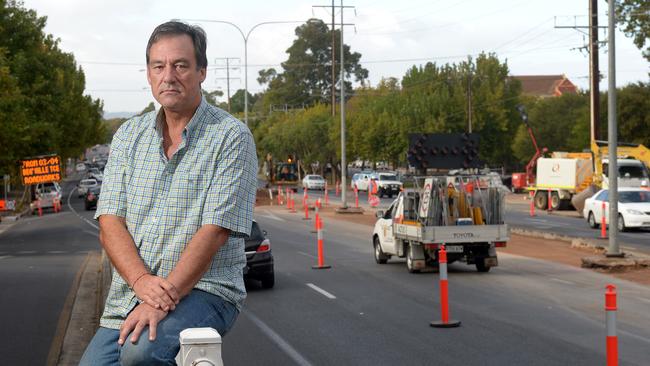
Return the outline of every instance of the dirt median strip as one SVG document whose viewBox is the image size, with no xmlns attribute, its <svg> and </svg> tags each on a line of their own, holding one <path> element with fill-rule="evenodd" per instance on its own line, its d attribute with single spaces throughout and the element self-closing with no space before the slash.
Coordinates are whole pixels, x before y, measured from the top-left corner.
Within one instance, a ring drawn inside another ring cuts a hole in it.
<svg viewBox="0 0 650 366">
<path fill-rule="evenodd" d="M 512 228 L 511 237 L 505 248 L 498 248 L 499 252 L 556 262 L 577 267 L 584 268 L 582 259 L 602 254 L 604 249 L 586 239 L 569 237 L 548 233 Z M 645 285 L 650 285 L 650 268 L 641 266 L 630 266 L 625 268 L 618 267 L 614 268 L 590 268 L 592 270 Z M 335 212 L 337 206 L 322 207 L 319 212 L 323 218 L 357 223 L 373 227 L 376 221 L 375 209 L 366 210 L 360 215 L 342 215 Z M 284 211 L 287 207 L 274 205 L 264 207 Z"/>
</svg>

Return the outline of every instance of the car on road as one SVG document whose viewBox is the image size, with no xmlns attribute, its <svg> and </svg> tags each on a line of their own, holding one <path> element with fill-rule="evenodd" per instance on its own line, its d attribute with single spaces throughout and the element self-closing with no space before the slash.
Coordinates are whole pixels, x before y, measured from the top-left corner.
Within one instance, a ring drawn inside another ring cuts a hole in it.
<svg viewBox="0 0 650 366">
<path fill-rule="evenodd" d="M 650 191 L 642 188 L 633 188 L 621 187 L 618 191 L 618 212 L 617 227 L 619 231 L 625 231 L 630 228 L 650 228 Z M 591 228 L 598 228 L 601 224 L 604 213 L 606 226 L 610 223 L 609 211 L 609 189 L 602 189 L 585 201 L 585 206 L 583 210 L 583 216 L 587 221 Z"/>
<path fill-rule="evenodd" d="M 91 167 L 90 169 L 89 167 L 86 177 L 88 179 L 95 179 L 98 181 L 102 181 L 103 179 L 103 174 L 99 169 L 95 167 Z"/>
<path fill-rule="evenodd" d="M 77 186 L 77 193 L 79 198 L 83 197 L 85 195 L 89 188 L 98 186 L 99 185 L 97 180 L 93 178 L 89 178 L 91 179 L 82 179 Z"/>
<path fill-rule="evenodd" d="M 391 198 L 396 195 L 401 191 L 403 184 L 398 179 L 397 175 L 393 173 L 378 173 L 376 182 L 377 182 L 378 189 L 377 194 L 380 198 L 384 196 Z"/>
<path fill-rule="evenodd" d="M 247 262 L 244 271 L 244 278 L 260 281 L 263 288 L 272 288 L 275 282 L 274 277 L 274 262 L 271 247 L 271 243 L 267 236 L 267 232 L 262 230 L 257 222 L 253 221 L 250 235 L 245 240 L 245 251 Z"/>
<path fill-rule="evenodd" d="M 351 182 L 351 188 L 354 189 L 356 185 L 358 191 L 367 191 L 370 185 L 371 179 L 377 179 L 377 174 L 374 172 L 361 172 L 353 175 Z"/>
<path fill-rule="evenodd" d="M 57 182 L 49 182 L 47 183 L 41 183 L 34 186 L 33 191 L 33 199 L 30 205 L 32 211 L 39 209 L 39 203 L 41 209 L 50 208 L 54 208 L 54 202 L 58 200 L 60 204 L 62 200 L 62 190 L 60 186 Z"/>
<path fill-rule="evenodd" d="M 91 187 L 88 189 L 84 196 L 84 207 L 86 211 L 88 211 L 92 209 L 97 207 L 97 203 L 99 199 L 101 189 L 101 185 L 96 185 L 98 186 Z"/>
<path fill-rule="evenodd" d="M 313 175 L 307 175 L 303 178 L 302 183 L 303 188 L 308 190 L 313 189 L 324 190 L 325 188 L 326 183 L 325 179 L 321 176 L 319 175 L 315 175 L 311 174 Z"/>
<path fill-rule="evenodd" d="M 77 165 L 76 163 L 75 170 L 78 172 L 84 172 L 86 169 L 86 165 L 83 163 L 78 163 Z"/>
</svg>

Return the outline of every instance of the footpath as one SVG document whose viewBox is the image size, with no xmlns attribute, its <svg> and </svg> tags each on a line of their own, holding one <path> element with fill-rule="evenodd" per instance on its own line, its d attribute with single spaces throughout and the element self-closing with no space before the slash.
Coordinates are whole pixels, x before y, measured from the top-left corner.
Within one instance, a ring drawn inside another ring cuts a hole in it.
<svg viewBox="0 0 650 366">
<path fill-rule="evenodd" d="M 105 255 L 96 252 L 90 254 L 73 285 L 74 294 L 68 321 L 58 357 L 50 365 L 77 365 L 84 350 L 96 330 L 106 294 L 110 283 L 111 270 L 109 261 Z M 569 238 L 555 237 L 543 232 L 519 232 L 513 230 L 506 248 L 498 248 L 500 252 L 550 261 L 577 267 L 584 267 L 584 257 L 602 256 L 603 250 L 587 241 Z M 642 259 L 641 264 L 634 266 L 625 265 L 621 266 L 613 265 L 591 269 L 619 278 L 650 286 L 650 258 L 636 253 L 627 253 Z M 334 211 L 337 206 L 332 204 L 321 209 L 320 214 L 328 220 L 340 220 L 362 224 L 372 227 L 376 221 L 374 209 L 364 208 L 360 214 L 340 214 Z M 267 190 L 258 195 L 257 206 L 272 210 L 287 210 L 286 205 L 282 206 L 269 202 Z"/>
</svg>

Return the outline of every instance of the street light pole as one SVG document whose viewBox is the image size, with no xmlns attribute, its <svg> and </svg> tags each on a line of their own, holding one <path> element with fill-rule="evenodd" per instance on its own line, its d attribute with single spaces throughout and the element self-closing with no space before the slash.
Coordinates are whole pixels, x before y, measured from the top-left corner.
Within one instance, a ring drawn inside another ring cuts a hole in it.
<svg viewBox="0 0 650 366">
<path fill-rule="evenodd" d="M 244 42 L 244 67 L 245 71 L 244 110 L 244 121 L 248 127 L 248 73 L 247 50 L 247 46 L 249 37 L 253 30 L 262 25 L 271 24 L 281 24 L 302 23 L 305 21 L 271 21 L 263 22 L 256 24 L 245 34 L 240 27 L 233 23 L 229 21 L 222 20 L 202 19 L 181 19 L 189 22 L 205 22 L 227 24 L 232 26 L 236 28 L 239 32 Z"/>
<path fill-rule="evenodd" d="M 343 9 L 343 0 L 341 0 L 341 13 L 340 42 L 340 98 L 341 128 L 341 190 L 342 208 L 347 209 L 346 191 L 347 185 L 347 173 L 346 150 L 346 137 L 345 96 L 345 88 L 344 77 L 345 75 L 343 31 L 344 26 Z"/>
</svg>

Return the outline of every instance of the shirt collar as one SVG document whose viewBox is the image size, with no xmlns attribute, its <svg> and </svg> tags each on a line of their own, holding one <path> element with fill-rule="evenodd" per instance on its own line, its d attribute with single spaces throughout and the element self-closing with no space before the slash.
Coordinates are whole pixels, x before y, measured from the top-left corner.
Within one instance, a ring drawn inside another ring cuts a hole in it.
<svg viewBox="0 0 650 366">
<path fill-rule="evenodd" d="M 194 114 L 184 129 L 183 134 L 188 137 L 201 123 L 202 119 L 202 115 L 206 112 L 208 106 L 207 102 L 202 95 L 201 100 L 199 105 Z M 164 117 L 165 116 L 164 109 L 161 107 L 157 113 L 151 127 L 157 132 L 158 136 L 162 138 L 162 127 L 165 122 Z"/>
</svg>

